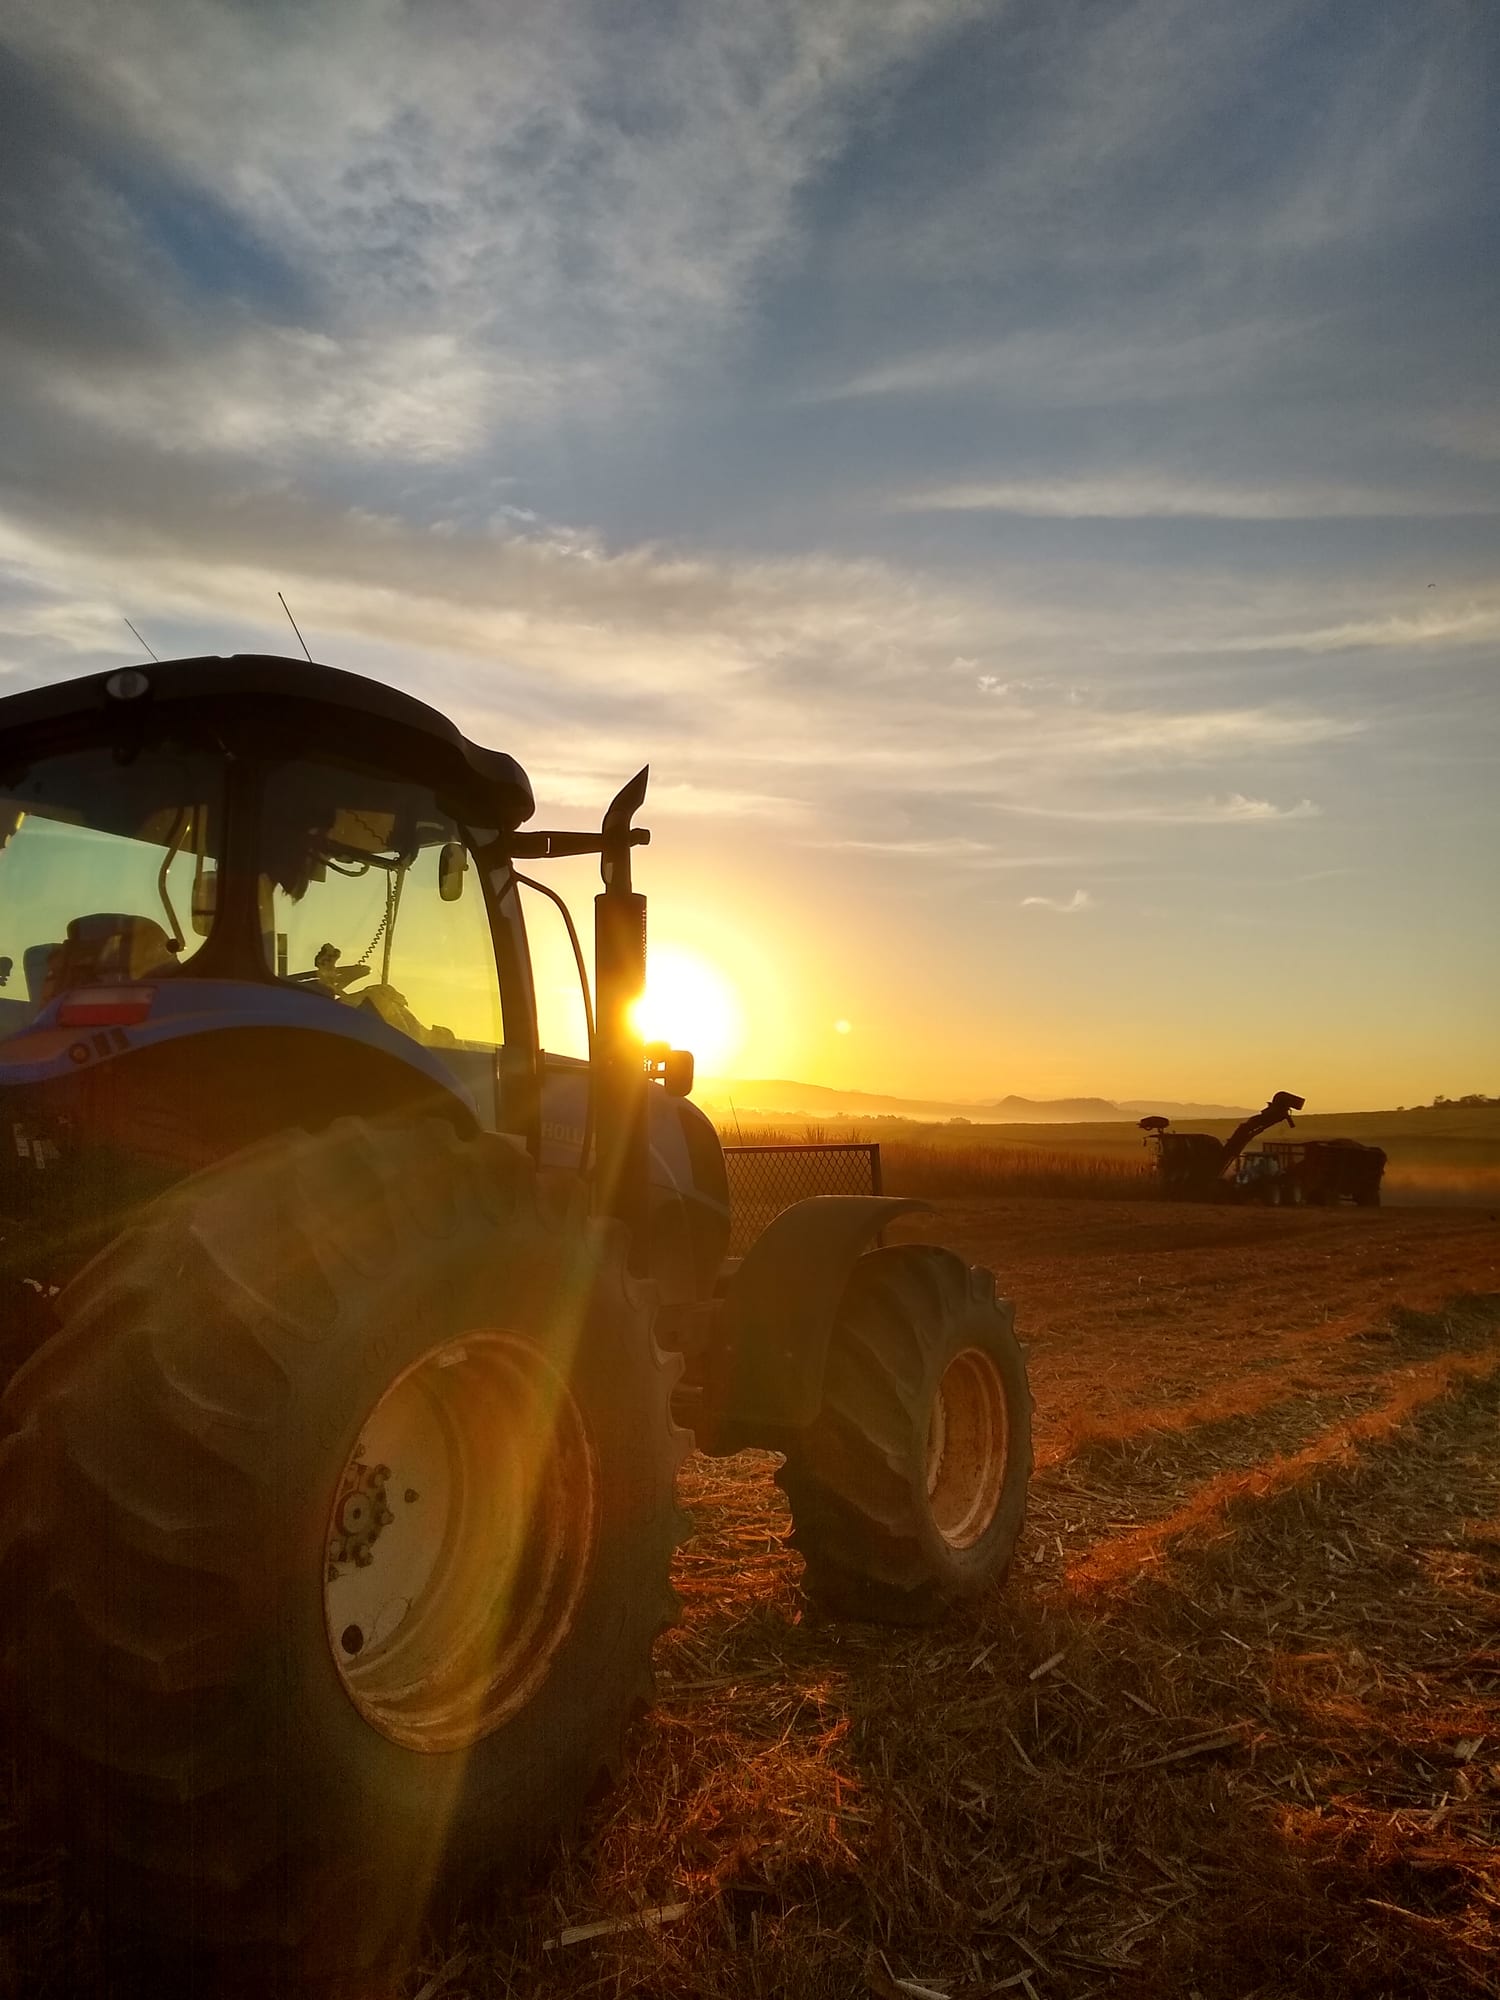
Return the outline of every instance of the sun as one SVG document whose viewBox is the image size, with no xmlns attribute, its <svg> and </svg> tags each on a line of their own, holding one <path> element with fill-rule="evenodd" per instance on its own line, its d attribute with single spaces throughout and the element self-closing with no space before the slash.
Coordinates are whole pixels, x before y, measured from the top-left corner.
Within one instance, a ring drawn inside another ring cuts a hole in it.
<svg viewBox="0 0 1500 2000">
<path fill-rule="evenodd" d="M 713 1073 L 739 1048 L 744 1019 L 736 991 L 719 968 L 697 953 L 673 945 L 652 945 L 648 952 L 647 990 L 635 1010 L 635 1025 L 647 1041 L 668 1041 L 673 1047 L 692 1051 L 701 1072 Z"/>
</svg>

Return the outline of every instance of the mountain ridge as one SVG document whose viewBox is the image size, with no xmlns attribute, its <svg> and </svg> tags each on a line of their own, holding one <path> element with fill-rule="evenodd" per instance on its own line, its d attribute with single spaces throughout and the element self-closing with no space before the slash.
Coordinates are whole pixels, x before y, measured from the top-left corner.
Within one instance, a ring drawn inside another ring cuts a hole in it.
<svg viewBox="0 0 1500 2000">
<path fill-rule="evenodd" d="M 953 1100 L 926 1097 L 908 1098 L 892 1094 L 801 1083 L 791 1079 L 725 1079 L 704 1077 L 693 1094 L 701 1101 L 731 1108 L 742 1115 L 903 1117 L 922 1122 L 959 1119 L 978 1124 L 1133 1122 L 1142 1115 L 1157 1114 L 1173 1119 L 1218 1120 L 1248 1116 L 1250 1107 L 1155 1100 L 1112 1100 L 1100 1097 L 1075 1097 L 1041 1100 L 1012 1094 L 989 1100 Z"/>
</svg>

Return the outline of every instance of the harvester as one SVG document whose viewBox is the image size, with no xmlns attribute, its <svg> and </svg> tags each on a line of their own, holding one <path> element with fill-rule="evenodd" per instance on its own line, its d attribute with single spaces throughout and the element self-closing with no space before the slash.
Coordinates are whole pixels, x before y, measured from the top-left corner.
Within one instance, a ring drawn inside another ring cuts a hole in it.
<svg viewBox="0 0 1500 2000">
<path fill-rule="evenodd" d="M 1163 1194 L 1167 1199 L 1192 1200 L 1233 1199 L 1237 1184 L 1230 1174 L 1252 1138 L 1282 1122 L 1292 1125 L 1291 1112 L 1302 1109 L 1305 1099 L 1285 1091 L 1276 1093 L 1262 1110 L 1246 1118 L 1224 1141 L 1209 1134 L 1171 1132 L 1169 1118 L 1157 1115 L 1140 1118 L 1138 1125 L 1156 1147 L 1157 1178 Z"/>
<path fill-rule="evenodd" d="M 632 879 L 647 772 L 623 787 L 594 831 L 535 831 L 525 771 L 404 693 L 320 665 L 256 656 L 152 663 L 0 701 L 0 1308 L 8 1386 L 0 1410 L 0 1666 L 33 1808 L 119 1924 L 207 1949 L 265 1947 L 305 1968 L 383 1962 L 438 1907 L 548 1846 L 618 1759 L 625 1723 L 650 1698 L 652 1643 L 674 1615 L 675 1471 L 685 1450 L 775 1449 L 810 1598 L 829 1614 L 920 1624 L 1000 1584 L 1022 1525 L 1031 1461 L 1029 1393 L 1012 1311 L 989 1274 L 932 1245 L 879 1242 L 884 1225 L 924 1204 L 883 1197 L 814 1197 L 788 1209 L 734 1262 L 724 1159 L 714 1128 L 690 1102 L 691 1056 L 641 1041 L 633 1021 L 646 970 L 646 903 Z M 564 903 L 522 869 L 568 854 L 599 857 L 588 1061 L 542 1050 L 522 890 L 568 932 L 587 1004 L 585 958 Z"/>
<path fill-rule="evenodd" d="M 1144 1117 L 1137 1122 L 1156 1147 L 1158 1183 L 1164 1198 L 1183 1200 L 1251 1200 L 1267 1205 L 1334 1205 L 1346 1197 L 1362 1207 L 1378 1205 L 1386 1155 L 1382 1149 L 1341 1138 L 1307 1141 L 1269 1141 L 1252 1153 L 1245 1151 L 1251 1140 L 1282 1122 L 1293 1128 L 1292 1112 L 1304 1109 L 1304 1098 L 1280 1091 L 1222 1141 L 1208 1134 L 1171 1132 L 1169 1119 L 1159 1116 Z"/>
</svg>

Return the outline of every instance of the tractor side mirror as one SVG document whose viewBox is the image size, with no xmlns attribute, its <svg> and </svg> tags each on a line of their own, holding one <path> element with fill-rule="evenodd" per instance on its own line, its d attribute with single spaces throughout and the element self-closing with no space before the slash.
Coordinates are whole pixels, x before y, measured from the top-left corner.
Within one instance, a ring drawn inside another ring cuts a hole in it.
<svg viewBox="0 0 1500 2000">
<path fill-rule="evenodd" d="M 444 843 L 439 853 L 438 880 L 440 899 L 446 902 L 456 901 L 461 897 L 468 865 L 467 851 L 462 841 L 449 841 Z"/>
<path fill-rule="evenodd" d="M 195 876 L 192 888 L 190 918 L 193 931 L 200 937 L 206 937 L 211 929 L 217 906 L 217 870 L 202 869 Z"/>
<path fill-rule="evenodd" d="M 664 1042 L 648 1043 L 644 1050 L 648 1076 L 663 1083 L 667 1095 L 676 1098 L 685 1098 L 691 1094 L 695 1076 L 695 1060 L 692 1052 L 673 1049 Z"/>
</svg>

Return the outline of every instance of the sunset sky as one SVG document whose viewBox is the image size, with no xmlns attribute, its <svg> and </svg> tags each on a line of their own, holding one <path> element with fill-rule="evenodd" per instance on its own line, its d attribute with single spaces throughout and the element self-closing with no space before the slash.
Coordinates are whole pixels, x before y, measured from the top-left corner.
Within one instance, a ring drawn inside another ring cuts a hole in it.
<svg viewBox="0 0 1500 2000">
<path fill-rule="evenodd" d="M 1151 0 L 960 5 L 948 0 L 222 4 L 199 0 L 0 0 L 0 689 L 138 660 L 127 616 L 161 655 L 296 648 L 275 596 L 284 589 L 316 657 L 408 687 L 528 766 L 544 823 L 590 823 L 622 780 L 649 759 L 653 937 L 716 966 L 738 997 L 744 1031 L 720 1068 L 918 1095 L 1153 1095 L 1256 1103 L 1283 1086 L 1327 1110 L 1500 1088 L 1500 120 L 1500 18 L 1490 0 Z"/>
</svg>

